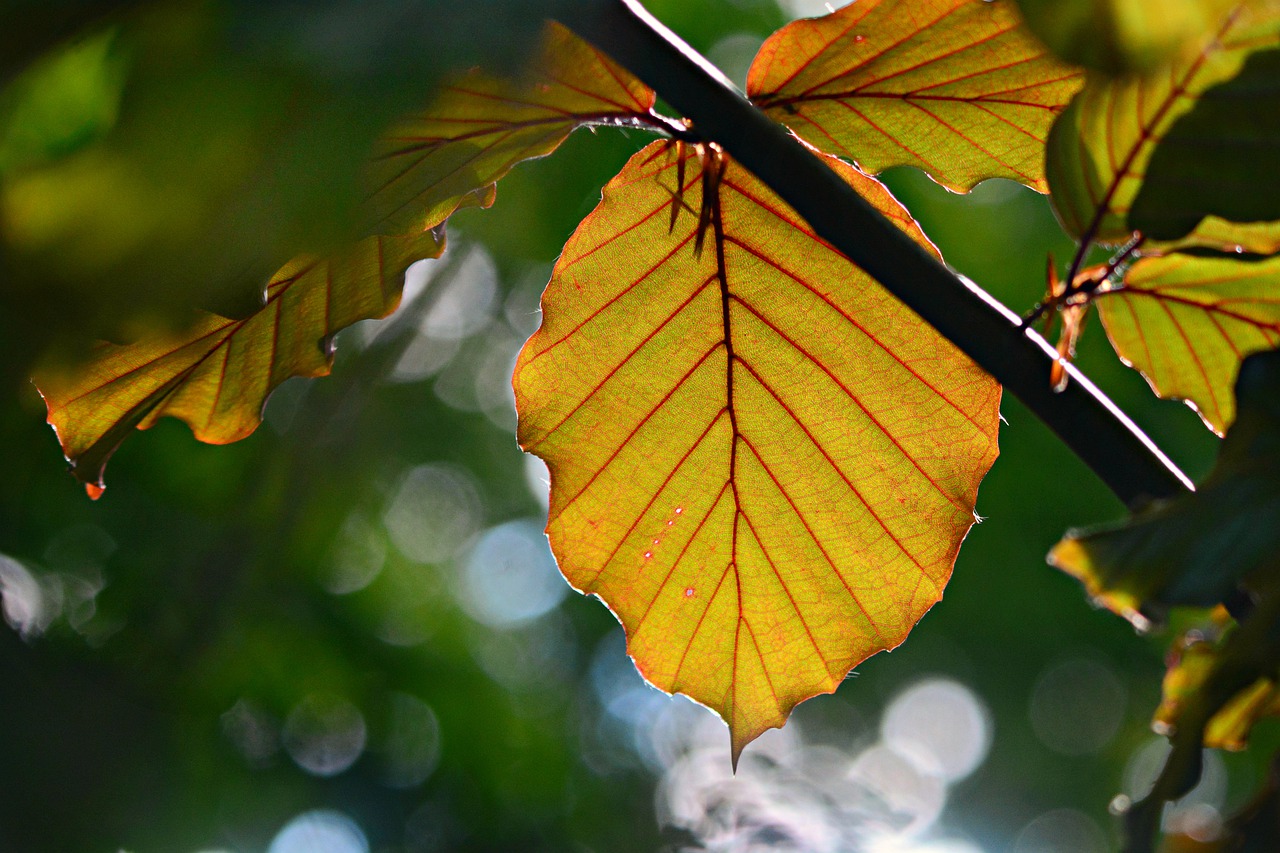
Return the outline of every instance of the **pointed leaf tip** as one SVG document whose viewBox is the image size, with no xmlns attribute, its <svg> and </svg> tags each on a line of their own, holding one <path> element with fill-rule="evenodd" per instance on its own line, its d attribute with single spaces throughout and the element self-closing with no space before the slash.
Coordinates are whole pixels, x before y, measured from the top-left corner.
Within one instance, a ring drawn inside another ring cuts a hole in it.
<svg viewBox="0 0 1280 853">
<path fill-rule="evenodd" d="M 521 352 L 514 377 L 521 446 L 545 459 L 553 474 L 548 534 L 561 569 L 575 588 L 601 596 L 627 629 L 629 652 L 646 679 L 663 691 L 681 692 L 718 712 L 729 725 L 734 768 L 745 746 L 767 729 L 781 726 L 797 702 L 836 689 L 853 666 L 877 651 L 895 647 L 940 595 L 973 516 L 978 483 L 995 458 L 999 387 L 964 356 L 827 244 L 763 184 L 727 157 L 719 164 L 697 159 L 692 147 L 654 143 L 633 157 L 566 245 L 543 298 L 543 324 Z M 880 184 L 832 157 L 823 160 L 915 239 L 929 245 L 910 217 Z M 685 204 L 704 215 L 670 217 L 671 204 Z M 695 252 L 698 230 L 706 224 L 704 251 Z M 715 168 L 718 180 L 704 180 L 703 168 Z"/>
<path fill-rule="evenodd" d="M 146 429 L 162 416 L 174 416 L 189 424 L 197 440 L 220 445 L 245 438 L 258 427 L 267 397 L 283 381 L 294 376 L 323 376 L 329 372 L 332 354 L 324 345 L 336 332 L 362 319 L 386 316 L 398 306 L 406 268 L 415 260 L 438 256 L 445 246 L 430 231 L 413 236 L 371 238 L 330 259 L 301 258 L 283 267 L 268 284 L 266 305 L 250 316 L 236 320 L 201 312 L 186 330 L 154 335 L 126 345 L 100 343 L 85 363 L 69 371 L 64 368 L 38 371 L 35 379 L 65 456 L 93 499 L 101 495 L 103 470 L 112 454 L 135 428 Z"/>
</svg>

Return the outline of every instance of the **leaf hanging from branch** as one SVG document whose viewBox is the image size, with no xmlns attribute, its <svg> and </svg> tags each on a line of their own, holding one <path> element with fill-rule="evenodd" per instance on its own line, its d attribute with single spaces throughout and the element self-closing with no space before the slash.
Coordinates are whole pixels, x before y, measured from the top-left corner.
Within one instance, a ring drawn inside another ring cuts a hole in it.
<svg viewBox="0 0 1280 853">
<path fill-rule="evenodd" d="M 1235 417 L 1234 385 L 1242 360 L 1251 353 L 1280 346 L 1280 298 L 1275 287 L 1280 278 L 1280 257 L 1249 261 L 1234 257 L 1174 253 L 1167 256 L 1140 259 L 1127 273 L 1122 288 L 1100 295 L 1095 301 L 1116 353 L 1145 376 L 1159 395 L 1188 401 L 1215 432 L 1222 435 Z"/>
<path fill-rule="evenodd" d="M 1141 226 L 1129 214 L 1141 189 L 1154 154 L 1177 121 L 1191 111 L 1207 89 L 1236 77 L 1252 53 L 1280 43 L 1280 5 L 1271 0 L 1244 0 L 1216 28 L 1205 36 L 1199 47 L 1150 76 L 1114 78 L 1090 76 L 1084 88 L 1055 122 L 1048 141 L 1046 169 L 1054 206 L 1068 232 L 1089 242 L 1121 243 Z M 1246 243 L 1259 237 L 1257 226 L 1237 236 L 1221 221 L 1211 224 L 1204 244 L 1222 247 Z M 1224 129 L 1212 139 L 1200 141 L 1207 145 L 1227 146 L 1229 133 Z M 1182 234 L 1162 234 L 1169 239 Z"/>
<path fill-rule="evenodd" d="M 795 213 L 745 170 L 710 148 L 699 161 L 687 146 L 657 142 L 638 153 L 605 189 L 603 201 L 570 238 L 543 299 L 544 322 L 519 356 L 515 378 L 521 445 L 547 460 L 553 480 L 548 534 L 562 570 L 575 588 L 601 596 L 627 629 L 630 653 L 647 680 L 664 690 L 684 693 L 715 709 L 730 725 L 735 762 L 743 747 L 767 728 L 781 726 L 796 703 L 836 688 L 853 666 L 878 651 L 895 647 L 941 594 L 972 516 L 978 484 L 996 455 L 999 387 L 952 346 L 812 232 Z M 926 247 L 918 227 L 881 185 L 832 157 L 827 164 Z"/>
<path fill-rule="evenodd" d="M 1070 531 L 1049 555 L 1050 562 L 1082 581 L 1092 596 L 1110 609 L 1138 623 L 1162 618 L 1171 607 L 1210 607 L 1229 598 L 1242 583 L 1257 589 L 1275 584 L 1269 572 L 1280 549 L 1280 413 L 1275 392 L 1280 386 L 1280 350 L 1253 354 L 1243 365 L 1236 386 L 1240 414 L 1222 444 L 1216 467 L 1195 492 L 1149 506 L 1125 522 L 1084 531 Z"/>
<path fill-rule="evenodd" d="M 378 230 L 389 233 L 430 228 L 443 221 L 459 206 L 472 201 L 487 207 L 492 201 L 495 183 L 521 160 L 544 156 L 555 150 L 574 129 L 586 124 L 628 124 L 651 120 L 655 94 L 605 55 L 558 24 L 550 23 L 539 59 L 522 80 L 495 79 L 478 71 L 447 89 L 427 111 L 396 126 L 383 140 L 370 169 L 370 182 L 375 189 L 370 200 Z"/>
<path fill-rule="evenodd" d="M 153 336 L 129 345 L 98 344 L 88 363 L 76 365 L 71 372 L 49 368 L 34 377 L 67 459 L 91 496 L 98 497 L 104 487 L 103 471 L 110 456 L 135 428 L 145 429 L 165 414 L 185 421 L 200 441 L 223 445 L 246 437 L 257 428 L 267 396 L 288 377 L 327 375 L 332 364 L 332 335 L 359 320 L 383 317 L 395 309 L 400 300 L 405 268 L 418 259 L 440 255 L 444 240 L 432 231 L 415 236 L 368 238 L 344 255 L 329 260 L 301 259 L 288 264 L 268 283 L 264 307 L 240 320 L 201 312 L 188 329 L 179 333 Z"/>
<path fill-rule="evenodd" d="M 1055 58 L 1023 27 L 1014 3 L 970 0 L 860 0 L 822 18 L 796 21 L 768 38 L 752 66 L 748 80 L 748 95 L 766 111 L 819 149 L 855 160 L 863 170 L 874 173 L 895 165 L 915 165 L 949 188 L 965 192 L 984 178 L 1010 177 L 1044 193 L 1043 146 L 1053 119 L 1080 87 L 1081 72 Z"/>
</svg>

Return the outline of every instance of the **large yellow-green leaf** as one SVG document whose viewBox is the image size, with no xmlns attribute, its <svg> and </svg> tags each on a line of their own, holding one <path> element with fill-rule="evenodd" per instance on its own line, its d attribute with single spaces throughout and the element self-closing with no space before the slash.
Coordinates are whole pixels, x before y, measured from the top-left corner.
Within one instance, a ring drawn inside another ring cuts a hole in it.
<svg viewBox="0 0 1280 853">
<path fill-rule="evenodd" d="M 864 171 L 877 172 L 895 165 L 919 166 L 944 185 L 963 192 L 985 178 L 1006 177 L 1044 191 L 1043 148 L 1052 120 L 1080 87 L 1080 72 L 1052 56 L 1021 24 L 1016 6 L 1009 0 L 860 0 L 822 18 L 796 21 L 767 39 L 751 68 L 747 90 L 756 103 L 818 148 L 855 160 Z"/>
<path fill-rule="evenodd" d="M 1048 141 L 1046 169 L 1053 202 L 1063 224 L 1074 235 L 1104 242 L 1123 242 L 1136 230 L 1129 217 L 1154 152 L 1174 122 L 1191 111 L 1205 91 L 1236 76 L 1253 52 L 1280 44 L 1280 5 L 1273 0 L 1248 0 L 1236 6 L 1218 27 L 1205 34 L 1199 46 L 1149 76 L 1114 78 L 1090 75 L 1085 86 L 1055 122 Z M 1219 243 L 1240 242 L 1218 233 Z"/>
<path fill-rule="evenodd" d="M 1096 299 L 1103 323 L 1118 354 L 1145 375 L 1159 395 L 1188 401 L 1215 432 L 1222 434 L 1235 418 L 1233 387 L 1242 359 L 1251 353 L 1280 346 L 1280 257 L 1251 261 L 1230 257 L 1178 253 L 1139 260 L 1127 273 L 1123 287 Z"/>
<path fill-rule="evenodd" d="M 326 375 L 331 367 L 333 334 L 359 320 L 385 316 L 398 306 L 406 267 L 415 260 L 439 255 L 444 243 L 434 232 L 413 236 L 366 239 L 344 254 L 328 260 L 300 259 L 282 268 L 269 283 L 263 308 L 243 319 L 231 319 L 202 312 L 184 332 L 149 336 L 133 345 L 98 344 L 89 362 L 67 370 L 46 369 L 35 378 L 48 407 L 48 417 L 76 474 L 94 497 L 101 493 L 103 470 L 110 456 L 134 428 L 146 428 L 164 414 L 185 420 L 200 441 L 221 444 L 245 438 L 258 426 L 267 396 L 288 377 Z"/>
<path fill-rule="evenodd" d="M 716 710 L 730 724 L 734 758 L 753 737 L 782 723 L 797 702 L 835 689 L 853 666 L 877 651 L 895 647 L 942 593 L 962 538 L 971 525 L 978 483 L 995 457 L 999 387 L 935 332 L 814 233 L 766 187 L 730 160 L 707 166 L 675 144 L 654 143 L 633 157 L 565 247 L 543 299 L 543 324 L 519 356 L 515 379 L 521 445 L 546 460 L 553 478 L 548 534 L 564 574 L 577 589 L 601 596 L 626 627 L 630 654 L 647 680 L 664 690 L 682 692 Z M 908 215 L 881 185 L 832 157 L 826 162 L 923 245 L 928 243 Z"/>
<path fill-rule="evenodd" d="M 398 125 L 382 140 L 369 177 L 375 190 L 370 200 L 379 229 L 392 232 L 433 227 L 469 198 L 486 206 L 492 199 L 494 184 L 519 161 L 550 154 L 574 129 L 585 124 L 623 123 L 648 117 L 656 99 L 654 93 L 602 53 L 554 22 L 548 26 L 544 48 L 531 69 L 517 81 L 495 78 L 478 71 L 444 91 L 427 111 Z"/>
</svg>

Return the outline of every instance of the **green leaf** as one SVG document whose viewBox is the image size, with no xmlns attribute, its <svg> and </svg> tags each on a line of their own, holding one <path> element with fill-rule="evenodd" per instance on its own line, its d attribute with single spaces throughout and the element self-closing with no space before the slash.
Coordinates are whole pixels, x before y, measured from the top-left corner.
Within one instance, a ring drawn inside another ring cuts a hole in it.
<svg viewBox="0 0 1280 853">
<path fill-rule="evenodd" d="M 717 711 L 730 726 L 734 758 L 765 729 L 781 726 L 798 701 L 835 690 L 853 666 L 875 652 L 895 647 L 941 594 L 973 514 L 978 484 L 995 458 L 999 387 L 964 356 L 825 242 L 751 174 L 710 148 L 700 159 L 685 145 L 656 142 L 633 157 L 565 247 L 543 299 L 543 324 L 521 352 L 514 379 L 521 446 L 547 460 L 552 480 L 548 535 L 562 570 L 575 588 L 600 595 L 627 629 L 629 651 L 644 677 L 662 690 L 682 692 Z M 911 218 L 881 185 L 833 157 L 825 162 L 914 239 L 931 248 Z"/>
<path fill-rule="evenodd" d="M 1106 243 L 1126 242 L 1138 227 L 1129 214 L 1150 167 L 1154 152 L 1178 119 L 1192 111 L 1205 91 L 1236 76 L 1253 53 L 1280 44 L 1280 6 L 1270 0 L 1247 0 L 1236 7 L 1217 28 L 1204 36 L 1196 48 L 1147 77 L 1108 78 L 1091 74 L 1085 86 L 1055 122 L 1048 138 L 1046 170 L 1053 203 L 1065 228 L 1078 238 Z"/>
<path fill-rule="evenodd" d="M 1030 29 L 1058 55 L 1070 62 L 1112 76 L 1150 73 L 1200 40 L 1204 33 L 1218 25 L 1235 0 L 1018 0 Z"/>
<path fill-rule="evenodd" d="M 114 32 L 106 32 L 72 43 L 62 50 L 47 56 L 30 68 L 0 95 L 0 175 L 37 163 L 56 159 L 98 139 L 113 126 L 117 118 L 127 63 L 115 48 Z"/>
<path fill-rule="evenodd" d="M 1182 666 L 1175 666 L 1165 682 L 1166 696 L 1156 721 L 1168 724 L 1173 748 L 1150 794 L 1131 808 L 1126 816 L 1129 850 L 1153 850 L 1164 803 L 1185 795 L 1200 778 L 1202 748 L 1207 744 L 1237 745 L 1260 716 L 1273 710 L 1275 677 L 1280 670 L 1280 349 L 1251 355 L 1242 365 L 1236 386 L 1238 418 L 1224 440 L 1216 466 L 1197 491 L 1141 510 L 1126 522 L 1089 531 L 1072 531 L 1050 552 L 1049 561 L 1081 580 L 1094 598 L 1142 627 L 1174 607 L 1212 607 L 1221 602 L 1232 601 L 1240 623 L 1212 648 L 1192 647 Z"/>
<path fill-rule="evenodd" d="M 1274 583 L 1277 578 L 1259 577 L 1258 572 L 1271 572 L 1280 548 L 1280 350 L 1255 354 L 1243 363 L 1236 385 L 1238 417 L 1224 440 L 1216 466 L 1196 492 L 1153 505 L 1122 524 L 1069 533 L 1050 553 L 1050 562 L 1081 580 L 1090 594 L 1111 609 L 1140 624 L 1163 617 L 1168 608 L 1179 606 L 1210 607 L 1230 597 L 1242 583 L 1256 587 Z"/>
<path fill-rule="evenodd" d="M 818 149 L 852 159 L 866 172 L 875 173 L 895 165 L 915 165 L 949 188 L 965 192 L 985 178 L 1006 177 L 1045 192 L 1043 147 L 1051 122 L 1080 86 L 1080 72 L 1052 56 L 1024 28 L 1013 3 L 976 0 L 858 0 L 825 17 L 794 22 L 771 36 L 760 50 L 748 77 L 748 92 L 753 101 Z"/>
<path fill-rule="evenodd" d="M 1242 360 L 1251 353 L 1280 346 L 1280 301 L 1276 283 L 1280 282 L 1280 257 L 1247 260 L 1232 256 L 1175 253 L 1161 257 L 1142 258 L 1127 271 L 1122 288 L 1101 293 L 1095 301 L 1114 348 L 1127 363 L 1142 372 L 1160 396 L 1186 400 L 1201 416 L 1207 425 L 1221 435 L 1236 417 L 1233 388 Z"/>
<path fill-rule="evenodd" d="M 1192 232 L 1205 216 L 1213 215 L 1232 222 L 1265 222 L 1280 220 L 1280 84 L 1280 48 L 1251 53 L 1235 78 L 1203 91 L 1197 104 L 1169 127 L 1153 153 L 1129 217 L 1130 225 L 1157 240 L 1176 240 Z M 1273 28 L 1257 33 L 1256 39 L 1280 44 L 1280 19 Z"/>
<path fill-rule="evenodd" d="M 329 260 L 299 259 L 280 270 L 267 286 L 264 306 L 243 320 L 202 313 L 182 333 L 152 334 L 131 345 L 98 344 L 88 364 L 44 368 L 34 377 L 66 457 L 93 498 L 105 488 L 102 477 L 107 460 L 135 428 L 145 429 L 166 414 L 185 421 L 199 440 L 220 445 L 242 439 L 256 430 L 268 395 L 288 377 L 327 375 L 333 362 L 332 336 L 358 320 L 387 316 L 399 303 L 405 269 L 416 260 L 440 255 L 444 240 L 428 231 L 417 236 L 369 238 L 346 253 Z"/>
</svg>

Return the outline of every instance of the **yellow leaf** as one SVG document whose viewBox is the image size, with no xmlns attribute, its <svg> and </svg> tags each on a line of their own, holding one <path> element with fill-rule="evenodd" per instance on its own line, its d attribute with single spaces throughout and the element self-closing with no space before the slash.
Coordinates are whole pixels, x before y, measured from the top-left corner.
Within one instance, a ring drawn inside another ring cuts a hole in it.
<svg viewBox="0 0 1280 853">
<path fill-rule="evenodd" d="M 76 365 L 73 371 L 46 368 L 35 377 L 67 460 L 93 497 L 101 495 L 103 469 L 111 455 L 134 428 L 147 428 L 164 414 L 185 420 L 200 441 L 222 445 L 244 438 L 257 428 L 267 396 L 288 377 L 327 375 L 332 364 L 332 335 L 359 320 L 386 316 L 399 304 L 405 268 L 418 259 L 440 255 L 443 239 L 431 231 L 415 236 L 365 239 L 344 255 L 327 260 L 301 259 L 286 265 L 268 283 L 264 307 L 240 320 L 202 312 L 181 333 L 151 336 L 130 345 L 100 343 L 87 364 Z"/>
<path fill-rule="evenodd" d="M 946 187 L 965 192 L 984 178 L 1007 177 L 1044 192 L 1043 151 L 1051 123 L 1081 85 L 1081 72 L 1053 57 L 1023 26 L 1014 3 L 977 0 L 858 0 L 823 18 L 795 21 L 766 40 L 750 71 L 747 91 L 756 103 L 819 149 L 854 159 L 864 171 L 875 172 L 897 165 L 917 165 Z"/>
<path fill-rule="evenodd" d="M 1211 248 L 1229 252 L 1268 255 L 1280 252 L 1280 221 L 1239 223 L 1228 221 L 1216 216 L 1206 216 L 1191 233 L 1179 240 L 1161 245 L 1162 249 L 1173 250 L 1187 248 Z"/>
<path fill-rule="evenodd" d="M 1159 395 L 1188 401 L 1215 433 L 1223 434 L 1235 418 L 1234 384 L 1242 360 L 1251 353 L 1280 346 L 1280 303 L 1276 296 L 1276 285 L 1280 280 L 1280 257 L 1251 261 L 1231 257 L 1178 254 L 1140 259 L 1127 273 L 1122 288 L 1102 294 L 1096 300 L 1104 326 L 1119 356 L 1144 374 Z"/>
<path fill-rule="evenodd" d="M 519 356 L 515 379 L 521 445 L 546 460 L 552 476 L 549 537 L 562 570 L 575 588 L 601 596 L 627 629 L 630 653 L 644 677 L 663 690 L 684 693 L 717 711 L 730 725 L 734 760 L 753 737 L 781 724 L 798 701 L 835 689 L 854 666 L 877 651 L 894 648 L 941 594 L 973 515 L 978 484 L 996 456 L 999 387 L 964 356 L 825 242 L 757 179 L 713 150 L 703 164 L 685 146 L 656 142 L 637 154 L 605 189 L 603 200 L 566 245 L 543 299 L 544 322 Z M 929 245 L 912 220 L 881 185 L 833 157 L 826 163 L 923 245 Z"/>
</svg>

